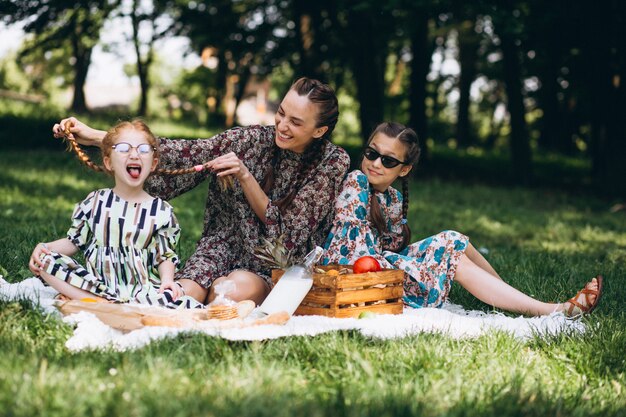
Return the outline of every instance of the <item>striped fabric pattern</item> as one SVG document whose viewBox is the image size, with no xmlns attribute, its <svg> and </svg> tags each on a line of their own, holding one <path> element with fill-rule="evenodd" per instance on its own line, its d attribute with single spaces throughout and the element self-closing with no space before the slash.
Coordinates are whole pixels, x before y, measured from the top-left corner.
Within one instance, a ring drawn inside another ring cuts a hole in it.
<svg viewBox="0 0 626 417">
<path fill-rule="evenodd" d="M 91 193 L 81 202 L 77 204 L 72 217 L 72 224 L 67 234 L 68 239 L 83 251 L 86 263 L 84 267 L 70 257 L 54 253 L 45 258 L 46 272 L 74 286 L 115 302 L 135 302 L 173 307 L 196 307 L 197 302 L 189 297 L 173 302 L 170 294 L 157 294 L 161 282 L 158 271 L 158 265 L 165 260 L 170 260 L 178 267 L 180 261 L 175 251 L 180 235 L 180 229 L 171 205 L 158 197 L 139 203 L 132 203 L 123 199 L 110 189 L 101 189 Z"/>
</svg>

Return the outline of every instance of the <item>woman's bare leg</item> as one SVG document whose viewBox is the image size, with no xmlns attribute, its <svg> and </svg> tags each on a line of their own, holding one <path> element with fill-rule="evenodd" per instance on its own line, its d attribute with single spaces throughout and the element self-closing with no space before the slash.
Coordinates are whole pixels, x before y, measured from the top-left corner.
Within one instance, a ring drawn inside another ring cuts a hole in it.
<svg viewBox="0 0 626 417">
<path fill-rule="evenodd" d="M 183 288 L 185 294 L 192 297 L 202 304 L 206 303 L 206 299 L 209 291 L 194 281 L 190 279 L 181 279 L 177 281 Z"/>
<path fill-rule="evenodd" d="M 508 311 L 521 313 L 534 316 L 550 314 L 554 312 L 563 310 L 563 305 L 542 302 L 534 299 L 509 285 L 499 278 L 486 271 L 475 263 L 465 255 L 462 256 L 457 269 L 455 280 L 480 300 L 491 305 Z"/>
<path fill-rule="evenodd" d="M 477 251 L 473 245 L 470 242 L 465 252 L 465 253 L 470 260 L 478 266 L 484 270 L 497 278 L 502 279 L 496 271 L 478 250 Z"/>
<path fill-rule="evenodd" d="M 207 300 L 209 303 L 214 300 L 217 294 L 215 292 L 215 286 L 221 282 L 230 281 L 235 284 L 235 289 L 224 294 L 229 298 L 235 301 L 252 300 L 258 305 L 261 304 L 266 297 L 270 290 L 264 279 L 258 275 L 248 271 L 242 270 L 235 270 L 225 277 L 221 277 L 215 280 L 209 291 L 208 299 Z"/>
<path fill-rule="evenodd" d="M 80 300 L 84 298 L 89 298 L 94 299 L 98 301 L 109 301 L 104 298 L 97 296 L 90 292 L 73 286 L 66 282 L 61 280 L 50 274 L 44 271 L 40 271 L 40 275 L 50 286 L 56 290 L 61 294 L 73 300 Z"/>
</svg>

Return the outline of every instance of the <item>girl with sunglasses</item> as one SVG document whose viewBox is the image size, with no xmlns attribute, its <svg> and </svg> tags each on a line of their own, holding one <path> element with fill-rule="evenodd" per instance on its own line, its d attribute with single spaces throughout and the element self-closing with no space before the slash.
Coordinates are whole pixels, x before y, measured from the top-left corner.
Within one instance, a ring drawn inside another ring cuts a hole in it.
<svg viewBox="0 0 626 417">
<path fill-rule="evenodd" d="M 99 301 L 122 302 L 134 302 L 159 305 L 172 308 L 202 307 L 201 303 L 188 296 L 184 296 L 180 285 L 173 280 L 179 261 L 175 248 L 178 242 L 180 230 L 171 205 L 159 198 L 152 197 L 143 189 L 144 183 L 150 174 L 156 170 L 159 159 L 158 141 L 142 121 L 120 122 L 107 132 L 102 141 L 102 166 L 94 164 L 89 158 L 75 143 L 71 143 L 81 160 L 91 169 L 108 172 L 114 179 L 114 188 L 95 190 L 75 207 L 67 237 L 51 242 L 37 244 L 32 253 L 29 264 L 30 270 L 68 299 L 90 298 Z M 70 257 L 80 250 L 84 252 L 86 268 Z"/>
<path fill-rule="evenodd" d="M 505 310 L 531 315 L 546 315 L 557 311 L 572 316 L 590 312 L 597 306 L 602 290 L 602 277 L 598 276 L 587 283 L 583 289 L 565 303 L 553 304 L 535 300 L 505 283 L 491 266 L 469 242 L 467 237 L 457 231 L 445 231 L 409 245 L 411 234 L 407 221 L 408 203 L 408 175 L 420 154 L 417 135 L 413 130 L 397 123 L 382 123 L 372 133 L 365 148 L 360 170 L 353 171 L 347 177 L 335 204 L 335 218 L 331 232 L 325 244 L 326 253 L 323 264 L 352 264 L 359 258 L 366 255 L 374 257 L 384 268 L 394 268 L 406 271 L 404 285 L 404 303 L 412 308 L 439 307 L 447 300 L 452 282 L 456 281 L 483 302 Z M 399 177 L 402 182 L 402 194 L 390 186 Z"/>
</svg>

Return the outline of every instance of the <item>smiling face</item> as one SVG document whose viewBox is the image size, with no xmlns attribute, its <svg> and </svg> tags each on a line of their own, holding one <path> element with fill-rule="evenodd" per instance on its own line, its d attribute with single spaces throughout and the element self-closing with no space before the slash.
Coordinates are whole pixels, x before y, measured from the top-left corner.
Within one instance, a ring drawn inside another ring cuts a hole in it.
<svg viewBox="0 0 626 417">
<path fill-rule="evenodd" d="M 112 173 L 115 179 L 115 188 L 116 192 L 136 192 L 142 190 L 144 182 L 150 174 L 157 167 L 158 160 L 151 144 L 146 136 L 145 132 L 135 129 L 131 127 L 127 127 L 120 131 L 113 145 L 121 145 L 112 147 L 103 158 L 103 162 L 107 170 Z M 150 151 L 147 153 L 141 153 L 137 148 L 138 146 L 148 144 Z M 126 152 L 120 152 L 127 148 L 124 143 L 130 145 L 130 149 Z"/>
<path fill-rule="evenodd" d="M 399 177 L 402 177 L 408 174 L 412 168 L 412 165 L 399 164 L 395 167 L 389 168 L 383 167 L 382 158 L 378 157 L 374 160 L 363 157 L 361 165 L 361 169 L 367 177 L 369 182 L 376 191 L 383 192 Z M 389 137 L 383 133 L 376 133 L 368 145 L 372 149 L 381 156 L 385 156 L 393 158 L 399 161 L 405 161 L 407 148 L 405 144 L 396 138 Z"/>
<path fill-rule="evenodd" d="M 301 96 L 295 90 L 290 90 L 283 99 L 275 116 L 276 135 L 275 142 L 279 148 L 292 151 L 298 153 L 303 153 L 308 146 L 315 140 L 321 138 L 328 129 L 327 126 L 316 127 L 319 110 L 317 105 L 313 103 L 305 96 Z"/>
</svg>

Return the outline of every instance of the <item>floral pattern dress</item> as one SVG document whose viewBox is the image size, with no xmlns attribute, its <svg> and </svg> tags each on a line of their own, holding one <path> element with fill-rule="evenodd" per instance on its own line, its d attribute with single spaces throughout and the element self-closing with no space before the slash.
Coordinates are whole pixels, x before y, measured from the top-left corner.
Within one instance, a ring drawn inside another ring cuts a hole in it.
<svg viewBox="0 0 626 417">
<path fill-rule="evenodd" d="M 67 234 L 67 238 L 85 253 L 86 268 L 70 257 L 54 252 L 43 257 L 45 271 L 53 276 L 74 286 L 115 302 L 134 302 L 176 308 L 203 307 L 191 297 L 185 296 L 174 301 L 170 290 L 166 290 L 163 295 L 158 292 L 161 282 L 157 265 L 168 259 L 177 267 L 180 262 L 175 250 L 180 234 L 180 229 L 171 205 L 157 197 L 140 203 L 132 203 L 123 199 L 110 189 L 103 189 L 92 192 L 81 202 L 77 204 L 72 217 L 72 224 Z"/>
<path fill-rule="evenodd" d="M 155 175 L 148 178 L 146 190 L 151 194 L 169 200 L 203 183 L 208 189 L 204 218 L 204 230 L 194 253 L 177 274 L 177 278 L 190 278 L 205 288 L 210 287 L 215 279 L 224 276 L 237 269 L 249 270 L 262 276 L 270 286 L 270 269 L 254 256 L 254 248 L 262 243 L 262 238 L 272 239 L 284 235 L 285 244 L 298 260 L 315 247 L 323 244 L 330 230 L 334 216 L 334 201 L 339 192 L 349 166 L 349 157 L 345 151 L 329 142 L 325 147 L 316 165 L 308 173 L 290 206 L 282 213 L 274 202 L 288 194 L 299 171 L 303 168 L 302 155 L 275 147 L 275 126 L 251 126 L 231 129 L 208 139 L 186 140 L 160 139 L 160 167 L 167 169 L 185 168 L 204 163 L 229 152 L 235 153 L 259 183 L 263 180 L 274 156 L 274 152 L 278 152 L 274 176 L 274 185 L 268 196 L 269 202 L 265 213 L 266 223 L 261 222 L 250 206 L 239 184 L 236 180 L 234 190 L 222 191 L 214 175 L 205 171 L 184 175 Z"/>
<path fill-rule="evenodd" d="M 395 268 L 405 271 L 404 290 L 404 303 L 411 307 L 440 307 L 447 299 L 460 257 L 464 252 L 469 242 L 467 237 L 455 231 L 445 231 L 409 245 L 398 253 L 388 250 L 399 245 L 402 240 L 402 194 L 390 186 L 384 193 L 376 192 L 373 198 L 377 198 L 387 224 L 387 231 L 381 235 L 370 220 L 370 201 L 372 190 L 365 174 L 357 170 L 350 173 L 345 180 L 335 205 L 336 216 L 330 233 L 324 246 L 326 250 L 322 264 L 353 264 L 359 257 L 368 255 L 377 259 L 383 268 Z"/>
</svg>

